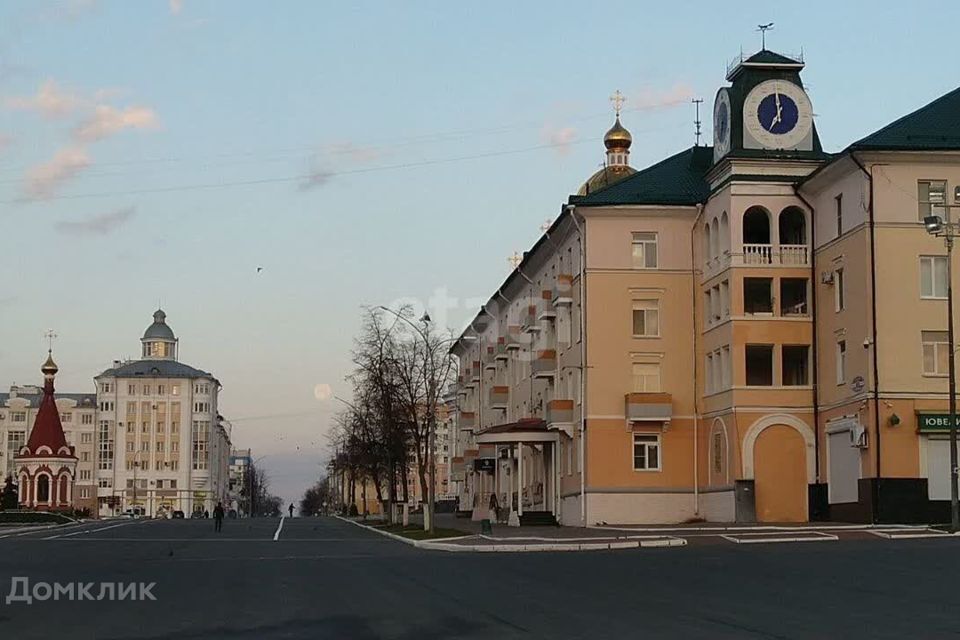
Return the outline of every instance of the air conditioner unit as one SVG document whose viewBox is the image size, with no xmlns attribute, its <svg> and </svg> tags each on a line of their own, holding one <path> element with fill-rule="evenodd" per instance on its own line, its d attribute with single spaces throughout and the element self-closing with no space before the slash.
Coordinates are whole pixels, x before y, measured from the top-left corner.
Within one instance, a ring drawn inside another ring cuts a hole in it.
<svg viewBox="0 0 960 640">
<path fill-rule="evenodd" d="M 865 428 L 861 425 L 858 424 L 851 426 L 849 433 L 850 437 L 850 443 L 851 447 L 862 448 L 867 448 L 867 436 Z"/>
<path fill-rule="evenodd" d="M 825 271 L 821 273 L 821 280 L 822 284 L 831 285 L 834 283 L 834 273 L 831 271 Z"/>
</svg>

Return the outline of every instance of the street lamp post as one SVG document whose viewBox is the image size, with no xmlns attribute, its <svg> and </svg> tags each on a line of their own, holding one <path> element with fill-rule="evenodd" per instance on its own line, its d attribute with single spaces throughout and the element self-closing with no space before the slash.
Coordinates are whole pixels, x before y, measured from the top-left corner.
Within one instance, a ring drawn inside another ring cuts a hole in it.
<svg viewBox="0 0 960 640">
<path fill-rule="evenodd" d="M 948 342 L 949 356 L 948 365 L 950 474 L 951 504 L 951 530 L 955 532 L 960 530 L 960 499 L 958 499 L 958 457 L 957 444 L 958 438 L 956 397 L 955 344 L 953 314 L 952 273 L 952 255 L 954 239 L 960 235 L 960 231 L 957 224 L 951 222 L 950 208 L 960 208 L 960 203 L 952 205 L 936 203 L 944 209 L 945 214 L 944 218 L 934 215 L 926 216 L 923 221 L 927 232 L 935 236 L 944 238 L 947 252 L 947 302 Z"/>
</svg>

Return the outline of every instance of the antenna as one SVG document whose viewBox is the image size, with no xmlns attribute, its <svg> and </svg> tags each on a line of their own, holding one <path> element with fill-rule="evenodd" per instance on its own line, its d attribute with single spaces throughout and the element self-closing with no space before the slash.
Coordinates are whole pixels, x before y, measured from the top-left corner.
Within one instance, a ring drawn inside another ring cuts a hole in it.
<svg viewBox="0 0 960 640">
<path fill-rule="evenodd" d="M 774 28 L 774 22 L 768 22 L 770 23 L 762 24 L 758 25 L 758 31 L 761 32 L 762 44 L 762 50 L 766 50 L 765 43 L 765 38 L 766 32 Z"/>
<path fill-rule="evenodd" d="M 696 114 L 695 120 L 694 122 L 695 126 L 696 146 L 700 146 L 701 126 L 702 123 L 700 117 L 700 105 L 705 101 L 701 98 L 696 98 L 691 100 L 692 103 L 695 104 Z"/>
</svg>

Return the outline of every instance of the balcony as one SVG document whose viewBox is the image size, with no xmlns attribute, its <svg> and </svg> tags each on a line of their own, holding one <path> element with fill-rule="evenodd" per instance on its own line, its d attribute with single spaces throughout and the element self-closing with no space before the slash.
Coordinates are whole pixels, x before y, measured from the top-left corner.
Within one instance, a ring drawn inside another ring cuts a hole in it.
<svg viewBox="0 0 960 640">
<path fill-rule="evenodd" d="M 518 350 L 521 348 L 520 337 L 522 333 L 522 328 L 517 325 L 511 325 L 507 327 L 507 335 L 505 341 L 507 350 Z"/>
<path fill-rule="evenodd" d="M 669 422 L 672 416 L 672 396 L 668 393 L 626 393 L 625 398 L 625 414 L 629 422 Z"/>
<path fill-rule="evenodd" d="M 488 398 L 489 406 L 494 409 L 506 409 L 509 401 L 509 386 L 492 386 L 488 392 Z"/>
<path fill-rule="evenodd" d="M 807 245 L 801 244 L 780 244 L 780 264 L 787 266 L 807 266 L 809 263 L 809 251 Z"/>
<path fill-rule="evenodd" d="M 481 375 L 481 363 L 478 359 L 477 361 L 473 361 L 471 371 L 471 382 L 476 383 L 480 381 Z"/>
<path fill-rule="evenodd" d="M 495 359 L 498 360 L 505 361 L 509 359 L 509 355 L 506 340 L 504 337 L 499 337 L 495 349 Z"/>
<path fill-rule="evenodd" d="M 557 363 L 556 351 L 551 349 L 539 351 L 537 357 L 532 363 L 532 374 L 534 378 L 554 379 L 556 375 Z"/>
<path fill-rule="evenodd" d="M 496 357 L 496 346 L 487 346 L 483 358 L 484 368 L 488 370 L 496 370 L 497 366 L 495 357 Z"/>
<path fill-rule="evenodd" d="M 553 291 L 553 299 L 554 305 L 558 307 L 563 306 L 570 306 L 573 302 L 573 276 L 569 274 L 558 274 L 556 280 Z"/>
<path fill-rule="evenodd" d="M 462 430 L 466 430 L 471 431 L 475 429 L 476 425 L 476 414 L 473 412 L 461 412 L 459 416 L 459 428 Z"/>
<path fill-rule="evenodd" d="M 542 292 L 541 300 L 539 301 L 538 320 L 553 320 L 556 316 L 556 310 L 553 301 L 553 294 L 551 290 L 547 290 Z"/>
<path fill-rule="evenodd" d="M 529 305 L 523 319 L 523 331 L 530 333 L 537 333 L 542 331 L 537 318 L 537 305 Z"/>
<path fill-rule="evenodd" d="M 555 399 L 548 402 L 546 408 L 546 421 L 549 427 L 554 427 L 555 425 L 572 423 L 573 419 L 574 401 L 570 399 Z"/>
<path fill-rule="evenodd" d="M 743 246 L 743 263 L 749 265 L 767 265 L 772 264 L 772 259 L 773 253 L 771 244 L 745 244 Z"/>
</svg>

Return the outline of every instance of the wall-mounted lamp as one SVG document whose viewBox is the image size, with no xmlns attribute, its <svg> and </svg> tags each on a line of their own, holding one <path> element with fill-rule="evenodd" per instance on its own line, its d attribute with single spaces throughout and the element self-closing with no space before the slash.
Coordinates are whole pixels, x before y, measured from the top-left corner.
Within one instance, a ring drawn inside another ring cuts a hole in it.
<svg viewBox="0 0 960 640">
<path fill-rule="evenodd" d="M 894 427 L 898 426 L 901 422 L 901 420 L 899 416 L 895 413 L 893 413 L 889 418 L 889 422 L 890 426 Z"/>
</svg>

